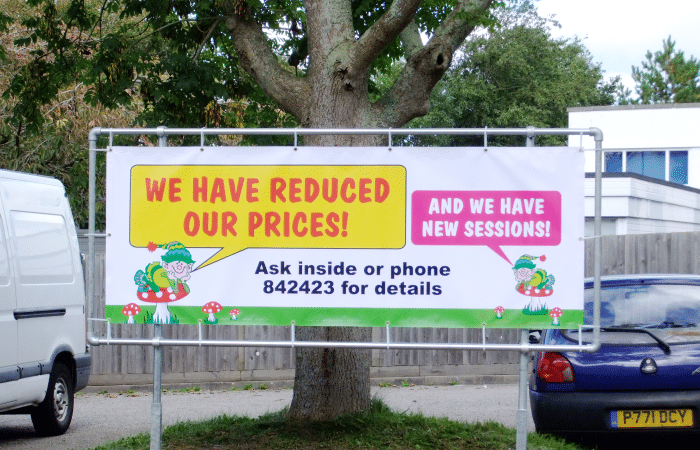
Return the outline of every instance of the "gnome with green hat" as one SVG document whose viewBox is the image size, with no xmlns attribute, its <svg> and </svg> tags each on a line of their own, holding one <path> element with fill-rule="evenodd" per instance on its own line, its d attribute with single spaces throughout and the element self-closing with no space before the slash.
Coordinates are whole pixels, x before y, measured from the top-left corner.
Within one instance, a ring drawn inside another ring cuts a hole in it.
<svg viewBox="0 0 700 450">
<path fill-rule="evenodd" d="M 190 291 L 189 287 L 185 282 L 191 278 L 191 273 L 194 262 L 192 259 L 191 254 L 184 245 L 179 242 L 176 241 L 165 244 L 156 246 L 167 251 L 161 258 L 162 262 L 161 265 L 167 272 L 171 287 L 174 293 L 177 294 L 181 286 L 188 294 Z"/>
<path fill-rule="evenodd" d="M 520 290 L 526 286 L 533 277 L 536 271 L 536 264 L 532 261 L 539 258 L 538 257 L 529 255 L 522 255 L 516 262 L 513 268 L 515 278 L 518 283 L 516 286 L 516 290 Z"/>
<path fill-rule="evenodd" d="M 555 280 L 554 275 L 548 274 L 546 270 L 537 268 L 533 262 L 536 258 L 543 262 L 547 259 L 544 255 L 537 257 L 529 255 L 522 255 L 516 262 L 513 268 L 516 280 L 517 281 L 516 290 L 520 292 L 527 289 L 534 288 L 538 290 L 546 289 L 545 295 L 550 293 Z"/>
<path fill-rule="evenodd" d="M 190 289 L 186 282 L 190 278 L 194 262 L 190 253 L 184 245 L 175 241 L 167 244 L 159 245 L 152 242 L 148 243 L 147 248 L 151 253 L 160 248 L 165 250 L 165 254 L 161 257 L 161 261 L 155 261 L 147 265 L 145 270 L 138 270 L 134 277 L 134 281 L 137 286 L 137 297 L 142 301 L 157 304 L 152 317 L 153 323 L 171 323 L 173 317 L 168 309 L 167 304 L 181 299 L 189 294 Z"/>
<path fill-rule="evenodd" d="M 538 314 L 542 311 L 546 311 L 546 305 L 543 301 L 543 297 L 547 297 L 553 294 L 552 286 L 555 281 L 554 275 L 548 274 L 546 270 L 537 268 L 534 261 L 538 259 L 543 262 L 547 258 L 543 255 L 538 257 L 529 255 L 522 255 L 516 262 L 513 268 L 515 277 L 518 282 L 516 286 L 516 291 L 531 298 L 530 302 L 525 309 L 528 314 Z"/>
</svg>

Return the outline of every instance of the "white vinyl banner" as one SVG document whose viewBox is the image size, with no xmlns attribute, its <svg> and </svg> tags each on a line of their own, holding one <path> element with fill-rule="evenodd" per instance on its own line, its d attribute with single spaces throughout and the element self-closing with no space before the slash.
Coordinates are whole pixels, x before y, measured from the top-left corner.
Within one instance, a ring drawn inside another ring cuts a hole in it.
<svg viewBox="0 0 700 450">
<path fill-rule="evenodd" d="M 179 148 L 114 147 L 107 153 L 107 316 L 116 323 L 240 324 L 362 326 L 395 326 L 535 328 L 577 326 L 583 321 L 584 225 L 584 182 L 583 153 L 573 148 L 340 148 L 240 147 Z"/>
</svg>

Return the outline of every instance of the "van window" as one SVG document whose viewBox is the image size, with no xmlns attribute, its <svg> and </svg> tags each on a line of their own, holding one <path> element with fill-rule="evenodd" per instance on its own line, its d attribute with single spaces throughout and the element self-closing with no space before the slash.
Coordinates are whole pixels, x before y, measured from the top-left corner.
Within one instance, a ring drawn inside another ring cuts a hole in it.
<svg viewBox="0 0 700 450">
<path fill-rule="evenodd" d="M 2 224 L 2 216 L 0 216 L 0 286 L 7 286 L 9 283 L 9 261 L 7 252 L 6 243 L 4 232 Z"/>
<path fill-rule="evenodd" d="M 70 243 L 66 224 L 63 217 L 59 215 L 34 213 L 17 211 L 10 211 L 10 221 L 15 239 L 15 250 L 18 270 L 19 282 L 25 284 L 69 283 L 73 282 L 73 268 Z"/>
</svg>

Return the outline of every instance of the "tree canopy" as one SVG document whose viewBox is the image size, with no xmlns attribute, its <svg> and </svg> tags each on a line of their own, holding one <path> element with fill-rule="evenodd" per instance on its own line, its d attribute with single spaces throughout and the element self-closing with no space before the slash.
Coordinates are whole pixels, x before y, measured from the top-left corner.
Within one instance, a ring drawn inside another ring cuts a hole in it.
<svg viewBox="0 0 700 450">
<path fill-rule="evenodd" d="M 683 103 L 700 102 L 700 63 L 693 55 L 686 59 L 683 51 L 677 50 L 670 35 L 662 44 L 662 49 L 655 52 L 647 51 L 646 56 L 640 67 L 632 66 L 632 77 L 636 84 L 635 90 L 638 96 L 636 100 L 626 99 L 625 103 L 640 103 L 644 104 L 663 103 Z"/>
<path fill-rule="evenodd" d="M 5 20 L 0 22 L 0 90 L 6 94 L 0 100 L 0 168 L 23 171 L 56 177 L 64 183 L 76 222 L 79 226 L 86 227 L 88 217 L 88 172 L 88 155 L 85 149 L 89 129 L 96 126 L 124 127 L 131 126 L 137 114 L 137 109 L 121 107 L 111 110 L 98 105 L 89 105 L 85 100 L 86 86 L 77 80 L 65 83 L 44 103 L 33 104 L 34 113 L 40 117 L 39 122 L 30 122 L 24 115 L 25 110 L 20 100 L 8 91 L 17 76 L 28 72 L 27 65 L 32 64 L 38 53 L 44 51 L 45 42 L 31 39 L 32 31 L 21 23 L 38 15 L 37 10 L 21 0 L 1 0 L 0 4 Z M 97 213 L 103 225 L 104 209 L 102 203 L 97 203 Z M 103 159 L 99 158 L 100 174 L 104 173 Z"/>
<path fill-rule="evenodd" d="M 40 132 L 47 121 L 45 110 L 69 86 L 81 86 L 86 104 L 112 110 L 136 108 L 139 124 L 195 127 L 255 124 L 262 126 L 286 120 L 287 114 L 302 127 L 325 128 L 397 128 L 429 112 L 431 91 L 448 69 L 463 40 L 479 27 L 496 25 L 493 10 L 507 3 L 493 0 L 396 0 L 387 3 L 370 0 L 210 0 L 196 1 L 169 0 L 27 0 L 33 13 L 12 19 L 27 32 L 14 43 L 28 50 L 28 60 L 16 68 L 3 97 L 15 103 L 7 122 L 15 135 Z M 366 410 L 370 405 L 369 370 L 372 355 L 369 350 L 335 349 L 297 349 L 295 393 L 289 415 L 294 420 L 328 420 L 345 413 Z M 303 328 L 296 332 L 300 340 L 365 341 L 372 337 L 369 328 Z M 385 138 L 367 135 L 307 136 L 306 145 L 377 145 Z M 393 63 L 400 65 L 386 90 L 378 90 L 374 79 Z M 0 26 L 8 27 L 11 21 L 3 17 Z"/>
<path fill-rule="evenodd" d="M 600 65 L 593 62 L 590 53 L 579 38 L 553 38 L 550 29 L 558 24 L 550 19 L 539 17 L 533 7 L 513 11 L 506 11 L 499 14 L 501 26 L 489 32 L 470 37 L 461 48 L 460 56 L 434 90 L 431 97 L 432 110 L 424 117 L 416 119 L 408 125 L 416 127 L 453 128 L 507 128 L 532 126 L 546 128 L 566 128 L 568 124 L 567 107 L 614 104 L 616 90 L 620 84 L 620 78 L 605 79 Z M 412 141 L 425 145 L 482 145 L 484 138 L 471 136 L 418 136 Z M 490 145 L 524 145 L 521 137 L 493 136 L 489 140 Z M 566 137 L 542 136 L 537 141 L 542 144 L 563 144 Z"/>
<path fill-rule="evenodd" d="M 445 71 L 457 46 L 476 26 L 494 22 L 487 12 L 492 0 L 438 1 L 401 0 L 388 4 L 369 0 L 301 1 L 215 1 L 193 2 L 153 0 L 116 0 L 103 2 L 29 0 L 38 13 L 19 20 L 31 33 L 17 41 L 21 46 L 44 41 L 43 47 L 33 49 L 32 59 L 16 74 L 6 94 L 18 99 L 11 121 L 16 125 L 21 122 L 31 130 L 43 123 L 40 107 L 53 99 L 64 87 L 77 81 L 87 87 L 86 101 L 109 108 L 130 104 L 137 99 L 144 103 L 138 122 L 144 125 L 219 126 L 226 123 L 220 105 L 232 99 L 244 99 L 258 106 L 253 114 L 269 113 L 278 107 L 294 116 L 302 126 L 325 126 L 312 112 L 320 103 L 309 95 L 321 75 L 343 79 L 342 90 L 354 97 L 372 90 L 369 75 L 382 70 L 392 61 L 416 53 L 391 92 L 378 101 L 371 119 L 355 119 L 358 125 L 402 126 L 410 118 L 426 113 L 429 90 Z M 406 101 L 403 94 L 417 84 L 425 85 L 422 102 Z M 421 45 L 420 32 L 433 37 L 428 45 Z M 419 67 L 429 60 L 429 67 Z"/>
</svg>

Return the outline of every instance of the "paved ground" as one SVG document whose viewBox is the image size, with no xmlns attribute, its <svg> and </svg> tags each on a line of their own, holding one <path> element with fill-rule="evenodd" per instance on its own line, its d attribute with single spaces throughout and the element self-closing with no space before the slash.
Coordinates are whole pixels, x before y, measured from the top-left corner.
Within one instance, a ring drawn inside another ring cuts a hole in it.
<svg viewBox="0 0 700 450">
<path fill-rule="evenodd" d="M 52 438 L 39 438 L 35 435 L 29 416 L 0 416 L 0 449 L 26 449 L 37 450 L 90 448 L 118 438 L 150 431 L 151 394 L 80 394 L 76 395 L 75 410 L 72 425 L 65 435 Z M 391 407 L 399 411 L 420 412 L 429 416 L 446 416 L 455 420 L 472 422 L 497 421 L 509 427 L 515 427 L 518 398 L 518 385 L 459 386 L 424 386 L 373 388 L 373 395 L 379 396 Z M 292 396 L 291 389 L 280 390 L 230 391 L 202 391 L 195 393 L 166 393 L 162 395 L 163 413 L 163 422 L 165 426 L 179 421 L 198 420 L 223 414 L 256 417 L 264 413 L 277 411 L 290 404 Z M 534 431 L 534 425 L 528 411 L 529 431 Z"/>
</svg>

